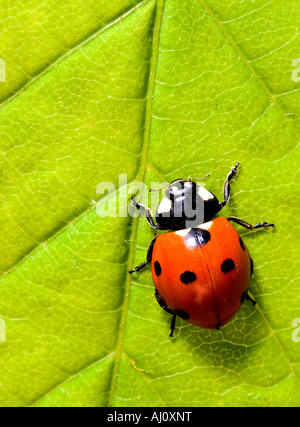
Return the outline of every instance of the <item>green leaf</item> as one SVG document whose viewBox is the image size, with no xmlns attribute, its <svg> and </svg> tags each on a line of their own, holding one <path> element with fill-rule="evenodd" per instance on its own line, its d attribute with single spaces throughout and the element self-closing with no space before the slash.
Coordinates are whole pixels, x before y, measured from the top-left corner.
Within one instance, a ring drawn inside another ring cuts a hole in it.
<svg viewBox="0 0 300 427">
<path fill-rule="evenodd" d="M 299 406 L 299 261 L 299 184 L 300 86 L 294 60 L 299 57 L 299 35 L 300 13 L 298 1 L 266 0 L 223 2 L 219 0 L 119 0 L 48 2 L 35 0 L 21 3 L 4 1 L 1 6 L 0 58 L 5 61 L 5 82 L 0 80 L 0 159 L 1 229 L 0 338 L 0 406 Z M 126 272 L 144 260 L 153 233 L 145 220 L 125 215 L 130 195 L 119 175 L 126 174 L 128 183 L 171 181 L 179 177 L 198 177 L 211 173 L 204 185 L 221 199 L 223 179 L 237 160 L 242 165 L 232 185 L 232 196 L 222 215 L 240 217 L 252 223 L 267 221 L 276 223 L 275 229 L 250 232 L 237 227 L 254 258 L 254 274 L 249 288 L 258 305 L 245 304 L 230 323 L 220 331 L 203 330 L 179 319 L 173 340 L 169 336 L 170 316 L 157 305 L 149 268 L 131 276 Z M 117 188 L 115 193 L 104 196 L 99 185 L 109 181 Z"/>
</svg>

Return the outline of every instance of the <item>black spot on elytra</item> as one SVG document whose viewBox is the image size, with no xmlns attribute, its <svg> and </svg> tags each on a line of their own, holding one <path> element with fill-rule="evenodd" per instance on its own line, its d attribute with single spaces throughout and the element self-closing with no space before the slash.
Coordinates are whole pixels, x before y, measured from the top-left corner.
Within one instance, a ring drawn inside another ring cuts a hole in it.
<svg viewBox="0 0 300 427">
<path fill-rule="evenodd" d="M 197 278 L 195 273 L 189 271 L 185 271 L 185 272 L 181 274 L 180 278 L 181 282 L 187 285 L 195 281 L 196 279 Z"/>
<path fill-rule="evenodd" d="M 205 230 L 206 229 L 195 228 L 191 228 L 191 230 L 187 235 L 185 239 L 185 241 L 186 245 L 192 247 L 203 246 L 208 242 L 209 242 L 211 236 L 210 235 L 209 231 Z"/>
<path fill-rule="evenodd" d="M 172 310 L 174 311 L 174 315 L 175 314 L 183 319 L 185 319 L 185 320 L 189 318 L 189 314 L 186 312 L 182 310 L 178 309 L 176 310 Z"/>
<path fill-rule="evenodd" d="M 235 268 L 235 264 L 233 260 L 231 259 L 227 259 L 221 264 L 221 268 L 222 272 L 226 274 L 227 273 L 231 271 Z"/>
<path fill-rule="evenodd" d="M 154 269 L 157 276 L 159 276 L 160 275 L 162 271 L 160 263 L 157 261 L 155 261 L 154 265 Z"/>
<path fill-rule="evenodd" d="M 241 237 L 239 237 L 239 240 L 241 248 L 245 251 L 245 248 L 244 243 Z"/>
</svg>

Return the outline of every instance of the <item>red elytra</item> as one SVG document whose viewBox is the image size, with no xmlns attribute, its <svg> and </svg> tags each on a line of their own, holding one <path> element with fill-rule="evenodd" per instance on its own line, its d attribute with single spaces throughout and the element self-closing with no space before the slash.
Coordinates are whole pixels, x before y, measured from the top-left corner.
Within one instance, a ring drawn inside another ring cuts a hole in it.
<svg viewBox="0 0 300 427">
<path fill-rule="evenodd" d="M 160 235 L 156 239 L 153 247 L 152 258 L 152 274 L 155 287 L 164 303 L 175 313 L 189 322 L 198 326 L 209 329 L 215 329 L 227 324 L 240 308 L 242 304 L 248 289 L 251 275 L 251 260 L 248 249 L 235 229 L 226 218 L 220 217 L 200 225 L 196 229 L 206 230 L 207 241 L 197 244 L 197 240 L 192 239 L 189 245 L 189 234 L 193 229 L 185 229 Z"/>
<path fill-rule="evenodd" d="M 180 179 L 173 181 L 168 187 L 158 207 L 154 218 L 150 209 L 136 201 L 133 196 L 130 203 L 139 210 L 144 211 L 147 221 L 153 229 L 171 231 L 153 239 L 148 247 L 147 260 L 128 272 L 131 274 L 139 271 L 151 263 L 156 298 L 161 307 L 173 316 L 171 324 L 171 338 L 175 329 L 176 315 L 189 322 L 207 329 L 217 329 L 229 322 L 245 300 L 249 300 L 255 304 L 248 292 L 249 283 L 253 268 L 253 263 L 246 246 L 236 230 L 231 225 L 229 220 L 249 230 L 253 230 L 269 227 L 274 227 L 274 223 L 262 222 L 253 225 L 242 219 L 232 216 L 213 219 L 215 215 L 227 205 L 230 195 L 230 181 L 237 175 L 238 161 L 228 174 L 223 185 L 224 202 L 220 202 L 215 195 L 206 189 L 197 185 L 195 181 Z"/>
</svg>

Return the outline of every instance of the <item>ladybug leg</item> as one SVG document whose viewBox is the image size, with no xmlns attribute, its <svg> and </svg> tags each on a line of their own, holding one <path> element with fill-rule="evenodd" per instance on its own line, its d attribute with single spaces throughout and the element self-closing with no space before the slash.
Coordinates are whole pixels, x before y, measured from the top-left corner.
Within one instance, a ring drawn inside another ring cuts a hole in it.
<svg viewBox="0 0 300 427">
<path fill-rule="evenodd" d="M 248 289 L 245 291 L 244 291 L 241 297 L 241 303 L 243 304 L 245 300 L 247 301 L 251 301 L 253 306 L 256 305 L 256 301 L 252 299 L 248 293 Z"/>
<path fill-rule="evenodd" d="M 148 262 L 144 262 L 140 264 L 132 270 L 128 271 L 129 274 L 133 274 L 132 273 L 140 271 L 142 269 L 148 265 Z"/>
<path fill-rule="evenodd" d="M 154 220 L 153 215 L 150 209 L 139 203 L 132 197 L 131 200 L 131 204 L 139 210 L 145 211 L 146 213 L 146 218 L 150 226 L 155 229 L 160 229 L 160 227 L 154 223 Z"/>
<path fill-rule="evenodd" d="M 272 223 L 270 224 L 267 222 L 260 223 L 253 225 L 239 218 L 235 217 L 228 217 L 227 220 L 236 222 L 238 224 L 250 230 L 267 227 L 274 227 L 274 224 Z"/>
<path fill-rule="evenodd" d="M 155 296 L 157 300 L 157 301 L 162 308 L 170 314 L 172 314 L 173 315 L 170 328 L 171 329 L 170 336 L 171 337 L 173 337 L 173 333 L 175 329 L 176 318 L 176 314 L 165 304 L 158 292 L 156 288 L 155 290 Z"/>
<path fill-rule="evenodd" d="M 239 165 L 238 161 L 236 165 L 237 166 L 232 167 L 231 171 L 229 173 L 226 178 L 225 183 L 224 181 L 223 188 L 224 200 L 221 204 L 221 208 L 222 208 L 228 203 L 230 195 L 230 186 L 229 182 L 237 173 L 237 169 Z"/>
<path fill-rule="evenodd" d="M 171 326 L 170 327 L 171 331 L 169 336 L 172 337 L 173 337 L 173 333 L 175 329 L 176 318 L 176 314 L 174 314 L 172 318 Z"/>
<path fill-rule="evenodd" d="M 254 300 L 249 296 L 248 292 L 247 292 L 245 297 L 246 301 L 251 301 L 253 306 L 257 305 L 256 304 L 256 301 Z"/>
<path fill-rule="evenodd" d="M 157 236 L 151 241 L 151 242 L 148 248 L 147 257 L 147 261 L 142 263 L 136 267 L 132 270 L 128 271 L 130 275 L 131 274 L 139 271 L 145 267 L 149 264 L 151 263 L 152 259 L 152 255 L 154 244 L 156 240 Z"/>
</svg>

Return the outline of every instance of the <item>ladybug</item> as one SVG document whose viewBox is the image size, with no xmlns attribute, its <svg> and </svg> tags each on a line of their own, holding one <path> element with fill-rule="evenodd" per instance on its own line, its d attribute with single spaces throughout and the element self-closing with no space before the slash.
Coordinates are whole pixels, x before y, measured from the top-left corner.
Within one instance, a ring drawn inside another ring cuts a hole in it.
<svg viewBox="0 0 300 427">
<path fill-rule="evenodd" d="M 253 263 L 246 245 L 230 222 L 234 222 L 249 230 L 253 230 L 266 227 L 275 227 L 272 223 L 264 222 L 252 225 L 243 220 L 236 217 L 222 217 L 212 218 L 229 202 L 230 192 L 230 182 L 237 173 L 238 163 L 231 170 L 227 176 L 223 186 L 224 201 L 220 202 L 215 195 L 203 187 L 198 186 L 195 181 L 180 179 L 173 181 L 168 187 L 165 194 L 156 211 L 155 221 L 150 209 L 139 203 L 132 197 L 131 204 L 138 209 L 145 212 L 147 221 L 152 228 L 159 230 L 171 230 L 170 232 L 156 236 L 150 243 L 147 254 L 147 260 L 129 272 L 131 274 L 142 269 L 151 263 L 156 298 L 161 307 L 172 315 L 171 330 L 170 336 L 173 336 L 177 316 L 197 326 L 208 329 L 218 329 L 227 324 L 239 309 L 245 300 L 250 300 L 255 306 L 255 301 L 249 296 L 248 291 L 250 280 L 253 270 Z"/>
</svg>

